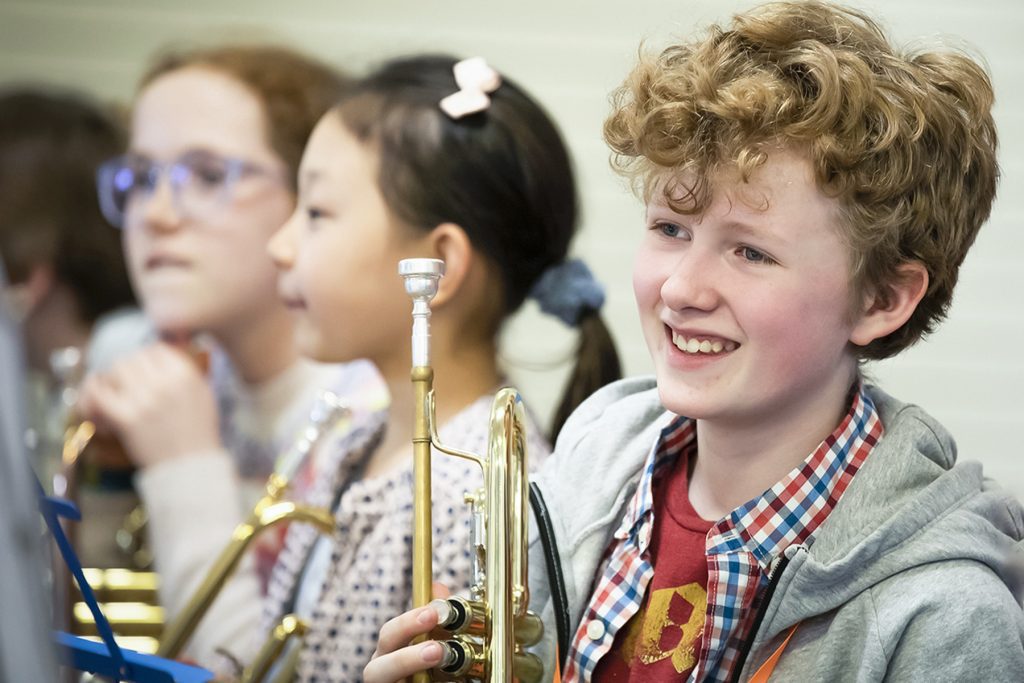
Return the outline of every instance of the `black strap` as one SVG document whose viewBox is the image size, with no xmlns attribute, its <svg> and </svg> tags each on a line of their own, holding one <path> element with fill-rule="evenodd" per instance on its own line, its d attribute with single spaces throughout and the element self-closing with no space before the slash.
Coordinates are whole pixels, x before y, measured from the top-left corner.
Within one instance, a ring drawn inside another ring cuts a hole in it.
<svg viewBox="0 0 1024 683">
<path fill-rule="evenodd" d="M 769 573 L 769 583 L 759 600 L 753 624 L 741 648 L 733 670 L 732 682 L 738 682 L 749 657 L 751 646 L 760 628 L 769 604 L 781 578 L 782 574 L 791 559 L 784 554 L 779 559 L 778 564 Z"/>
<path fill-rule="evenodd" d="M 558 656 L 562 659 L 559 663 L 563 669 L 569 650 L 570 625 L 567 593 L 550 515 L 538 486 L 530 482 L 530 502 L 538 527 L 543 548 L 554 608 L 558 647 Z"/>
</svg>

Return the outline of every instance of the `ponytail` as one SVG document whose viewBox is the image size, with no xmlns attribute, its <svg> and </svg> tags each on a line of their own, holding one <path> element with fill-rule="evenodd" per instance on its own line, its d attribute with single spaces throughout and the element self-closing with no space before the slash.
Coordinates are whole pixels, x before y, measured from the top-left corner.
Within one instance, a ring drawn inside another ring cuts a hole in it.
<svg viewBox="0 0 1024 683">
<path fill-rule="evenodd" d="M 582 312 L 577 324 L 579 332 L 576 363 L 563 391 L 562 397 L 554 414 L 549 435 L 550 444 L 554 444 L 561 429 L 568 417 L 583 401 L 600 388 L 622 377 L 620 360 L 612 337 L 598 310 L 589 308 Z"/>
<path fill-rule="evenodd" d="M 580 332 L 576 353 L 577 359 L 553 418 L 548 440 L 553 446 L 562 427 L 569 416 L 586 398 L 605 385 L 621 378 L 621 366 L 612 337 L 600 314 L 605 298 L 604 288 L 595 278 L 584 262 L 579 259 L 569 259 L 547 269 L 532 287 L 529 296 L 537 301 L 542 311 L 559 319 L 568 326 L 574 327 Z"/>
</svg>

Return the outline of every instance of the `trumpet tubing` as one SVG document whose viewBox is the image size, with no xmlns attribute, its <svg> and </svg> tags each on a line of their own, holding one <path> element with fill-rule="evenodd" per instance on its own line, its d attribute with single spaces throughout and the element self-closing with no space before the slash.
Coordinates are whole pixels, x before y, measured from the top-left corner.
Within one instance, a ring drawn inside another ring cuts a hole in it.
<svg viewBox="0 0 1024 683">
<path fill-rule="evenodd" d="M 309 522 L 325 535 L 333 532 L 334 524 L 333 516 L 326 510 L 311 508 L 288 501 L 277 500 L 275 493 L 268 493 L 257 504 L 249 520 L 236 528 L 230 541 L 208 572 L 204 580 L 178 617 L 168 624 L 161 641 L 157 655 L 168 658 L 178 657 L 204 615 L 227 581 L 231 577 L 252 540 L 265 529 L 285 521 Z"/>
<path fill-rule="evenodd" d="M 250 666 L 245 669 L 241 678 L 241 683 L 252 683 L 264 680 L 284 651 L 291 639 L 304 637 L 308 629 L 306 623 L 294 615 L 289 614 L 283 617 L 274 628 L 270 636 L 263 645 Z M 294 670 L 294 663 L 284 665 L 284 671 Z M 295 654 L 299 653 L 297 648 Z"/>
<path fill-rule="evenodd" d="M 260 532 L 279 523 L 292 521 L 309 523 L 324 535 L 334 532 L 334 516 L 329 510 L 311 507 L 283 499 L 289 488 L 291 479 L 328 428 L 334 424 L 348 408 L 332 392 L 324 392 L 315 405 L 308 425 L 302 436 L 282 458 L 280 469 L 268 478 L 264 495 L 257 503 L 248 519 L 236 528 L 229 542 L 208 571 L 206 576 L 183 610 L 166 626 L 157 654 L 169 659 L 179 656 L 198 625 L 227 581 L 233 574 L 250 543 Z M 302 635 L 304 628 L 290 628 L 290 634 Z"/>
</svg>

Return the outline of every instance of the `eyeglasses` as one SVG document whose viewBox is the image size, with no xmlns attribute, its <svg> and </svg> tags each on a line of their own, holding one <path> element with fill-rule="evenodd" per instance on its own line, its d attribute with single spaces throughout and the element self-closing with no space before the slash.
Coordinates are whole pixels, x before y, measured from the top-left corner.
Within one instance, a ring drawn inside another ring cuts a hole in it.
<svg viewBox="0 0 1024 683">
<path fill-rule="evenodd" d="M 140 211 L 158 188 L 161 176 L 166 175 L 170 184 L 173 206 L 180 215 L 193 218 L 206 216 L 227 204 L 234 197 L 239 181 L 245 177 L 257 175 L 285 182 L 284 174 L 241 159 L 224 157 L 205 151 L 197 150 L 188 152 L 172 162 L 160 163 L 140 155 L 130 154 L 112 159 L 101 165 L 97 172 L 97 187 L 101 208 L 108 221 L 116 227 L 124 227 L 132 215 Z"/>
</svg>

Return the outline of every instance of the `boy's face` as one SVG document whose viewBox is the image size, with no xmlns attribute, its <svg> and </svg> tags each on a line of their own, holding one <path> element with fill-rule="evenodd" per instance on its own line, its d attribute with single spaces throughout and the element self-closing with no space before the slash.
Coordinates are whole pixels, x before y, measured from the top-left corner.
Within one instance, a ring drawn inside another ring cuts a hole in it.
<svg viewBox="0 0 1024 683">
<path fill-rule="evenodd" d="M 808 162 L 797 154 L 779 150 L 745 184 L 727 173 L 716 178 L 714 199 L 703 214 L 694 217 L 678 214 L 668 207 L 660 190 L 654 193 L 647 210 L 647 227 L 634 266 L 634 288 L 645 338 L 654 361 L 661 400 L 671 412 L 726 425 L 749 427 L 799 415 L 824 395 L 841 395 L 852 382 L 857 364 L 848 347 L 859 320 L 851 306 L 849 254 L 839 235 L 836 201 L 817 190 Z"/>
</svg>

